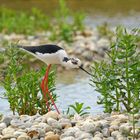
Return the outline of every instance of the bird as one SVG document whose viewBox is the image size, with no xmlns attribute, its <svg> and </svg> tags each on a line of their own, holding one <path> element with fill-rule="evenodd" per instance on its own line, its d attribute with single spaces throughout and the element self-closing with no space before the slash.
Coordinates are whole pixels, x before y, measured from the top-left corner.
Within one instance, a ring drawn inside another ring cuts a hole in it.
<svg viewBox="0 0 140 140">
<path fill-rule="evenodd" d="M 58 114 L 60 114 L 60 113 L 56 105 L 50 92 L 49 93 L 48 84 L 48 77 L 50 69 L 52 64 L 61 65 L 69 69 L 80 69 L 87 73 L 87 74 L 92 75 L 92 74 L 87 71 L 83 68 L 83 64 L 79 58 L 69 57 L 66 51 L 61 47 L 57 45 L 53 44 L 47 44 L 43 45 L 31 46 L 18 45 L 19 48 L 34 56 L 38 59 L 42 61 L 47 64 L 47 67 L 45 75 L 41 83 L 41 88 L 44 95 L 45 101 L 46 101 L 46 105 L 49 112 L 51 110 L 49 106 L 48 100 L 46 94 L 49 96 L 51 101 L 54 106 L 54 107 Z"/>
</svg>

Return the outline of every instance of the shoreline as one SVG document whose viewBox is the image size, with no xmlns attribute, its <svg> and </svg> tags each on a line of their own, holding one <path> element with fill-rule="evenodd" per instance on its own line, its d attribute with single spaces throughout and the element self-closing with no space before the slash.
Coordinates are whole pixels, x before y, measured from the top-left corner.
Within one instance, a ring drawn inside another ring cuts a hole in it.
<svg viewBox="0 0 140 140">
<path fill-rule="evenodd" d="M 28 140 L 32 139 L 37 140 L 127 140 L 133 132 L 132 125 L 130 122 L 131 121 L 131 117 L 129 115 L 125 114 L 120 114 L 116 112 L 110 114 L 106 113 L 107 114 L 104 113 L 100 115 L 88 115 L 82 116 L 82 117 L 77 114 L 74 115 L 74 117 L 70 118 L 67 115 L 61 114 L 60 115 L 53 111 L 51 111 L 44 115 L 41 115 L 37 114 L 33 116 L 24 115 L 18 116 L 4 116 L 0 123 L 0 136 L 1 140 L 9 139 L 10 140 Z M 140 138 L 140 130 L 136 128 L 135 132 L 138 139 L 137 140 Z M 136 114 L 134 119 L 137 119 L 140 123 L 140 114 Z"/>
</svg>

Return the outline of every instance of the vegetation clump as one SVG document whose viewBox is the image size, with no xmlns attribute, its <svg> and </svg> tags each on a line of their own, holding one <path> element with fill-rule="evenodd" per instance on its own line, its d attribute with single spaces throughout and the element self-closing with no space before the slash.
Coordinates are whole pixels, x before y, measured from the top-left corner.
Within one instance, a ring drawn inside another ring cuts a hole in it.
<svg viewBox="0 0 140 140">
<path fill-rule="evenodd" d="M 93 68 L 92 66 L 93 75 L 91 81 L 91 85 L 95 87 L 97 91 L 102 95 L 100 96 L 99 97 L 98 104 L 102 104 L 104 108 L 104 112 L 106 112 L 110 113 L 114 111 L 121 112 L 125 112 L 129 113 L 131 117 L 130 121 L 132 125 L 133 131 L 130 135 L 133 140 L 137 139 L 136 134 L 136 127 L 137 121 L 135 118 L 135 114 L 139 113 L 140 111 L 140 53 L 138 50 L 138 43 L 140 39 L 139 31 L 140 30 L 136 29 L 129 31 L 122 27 L 118 27 L 116 31 L 116 38 L 115 42 L 113 42 L 107 54 L 109 58 L 109 62 L 103 61 L 99 62 L 95 62 Z"/>
<path fill-rule="evenodd" d="M 44 98 L 44 96 L 41 89 L 40 90 L 41 78 L 45 73 L 45 69 L 44 67 L 37 71 L 27 67 L 26 66 L 23 62 L 23 53 L 21 53 L 21 51 L 15 47 L 16 45 L 17 44 L 13 44 L 8 47 L 9 48 L 5 51 L 5 55 L 7 55 L 9 60 L 5 72 L 4 70 L 5 76 L 3 81 L 3 85 L 5 89 L 6 90 L 5 95 L 8 99 L 8 101 L 10 105 L 10 109 L 12 110 L 13 114 L 17 113 L 20 115 L 24 114 L 33 115 L 37 113 L 44 114 L 48 112 Z M 56 94 L 54 93 L 55 87 L 55 72 L 53 71 L 51 71 L 49 75 L 49 81 L 48 86 L 49 90 L 52 94 L 54 101 L 56 101 Z M 53 109 L 53 105 L 50 101 L 49 95 L 48 98 L 49 104 L 51 109 Z"/>
<path fill-rule="evenodd" d="M 59 8 L 54 12 L 52 17 L 51 17 L 40 10 L 35 8 L 34 8 L 30 11 L 16 11 L 11 9 L 3 8 L 5 7 L 0 7 L 0 20 L 1 18 L 0 27 L 0 32 L 7 34 L 8 33 L 27 34 L 32 35 L 36 33 L 37 32 L 41 32 L 48 31 L 51 33 L 49 37 L 49 39 L 53 41 L 57 40 L 58 41 L 63 40 L 67 42 L 71 42 L 72 40 L 73 34 L 74 36 L 75 31 L 84 29 L 84 25 L 83 22 L 85 17 L 83 13 L 79 12 L 72 12 L 67 6 L 65 0 L 59 0 Z"/>
<path fill-rule="evenodd" d="M 101 95 L 98 102 L 99 104 L 103 104 L 105 109 L 105 112 L 120 111 L 124 110 L 128 112 L 134 111 L 139 112 L 140 99 L 140 54 L 137 50 L 137 42 L 139 38 L 139 34 L 138 34 L 137 30 L 133 30 L 130 32 L 123 28 L 119 27 L 116 32 L 116 41 L 112 43 L 112 44 L 109 51 L 108 52 L 109 62 L 102 61 L 100 62 L 95 62 L 93 68 L 92 66 L 93 74 L 92 80 L 92 85 L 96 87 L 96 89 Z"/>
</svg>

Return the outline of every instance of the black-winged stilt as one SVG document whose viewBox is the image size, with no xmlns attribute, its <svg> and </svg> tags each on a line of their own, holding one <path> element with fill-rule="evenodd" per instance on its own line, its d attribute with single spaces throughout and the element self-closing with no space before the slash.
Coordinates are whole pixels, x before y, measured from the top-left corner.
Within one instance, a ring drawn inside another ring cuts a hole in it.
<svg viewBox="0 0 140 140">
<path fill-rule="evenodd" d="M 42 92 L 43 92 L 46 103 L 49 112 L 50 110 L 50 109 L 47 97 L 46 98 L 46 93 L 47 93 L 49 97 L 57 112 L 59 113 L 59 111 L 56 105 L 55 104 L 51 94 L 50 93 L 48 87 L 48 79 L 49 71 L 51 67 L 51 64 L 59 64 L 67 68 L 72 68 L 70 69 L 78 68 L 82 69 L 84 71 L 90 75 L 92 75 L 84 69 L 81 61 L 77 58 L 69 58 L 68 55 L 64 49 L 56 45 L 46 44 L 48 45 L 31 46 L 18 46 L 22 49 L 33 55 L 39 59 L 47 64 L 48 66 L 46 70 L 46 73 L 42 81 L 41 86 Z"/>
</svg>

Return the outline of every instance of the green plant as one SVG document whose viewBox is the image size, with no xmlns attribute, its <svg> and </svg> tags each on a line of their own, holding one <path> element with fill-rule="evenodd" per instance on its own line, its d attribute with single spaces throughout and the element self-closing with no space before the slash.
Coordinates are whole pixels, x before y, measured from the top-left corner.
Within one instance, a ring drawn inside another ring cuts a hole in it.
<svg viewBox="0 0 140 140">
<path fill-rule="evenodd" d="M 131 32 L 127 32 L 125 28 L 119 27 L 116 31 L 116 40 L 112 45 L 108 53 L 107 52 L 109 59 L 110 57 L 109 62 L 101 61 L 103 62 L 95 62 L 95 64 L 93 67 L 93 76 L 91 80 L 93 86 L 96 86 L 96 90 L 101 93 L 98 103 L 102 104 L 105 108 L 105 112 L 119 111 L 124 110 L 130 113 L 134 111 L 135 109 L 135 113 L 139 111 L 140 99 L 140 53 L 136 51 L 137 49 L 137 41 L 139 37 L 138 33 L 137 35 L 137 30 L 132 30 Z"/>
<path fill-rule="evenodd" d="M 67 112 L 67 114 L 70 114 L 71 108 L 74 112 L 75 113 L 76 113 L 80 115 L 81 116 L 88 114 L 90 113 L 86 111 L 90 109 L 90 107 L 89 106 L 85 107 L 84 108 L 84 103 L 75 102 L 75 104 L 73 105 L 69 105 Z"/>
<path fill-rule="evenodd" d="M 72 42 L 72 38 L 74 34 L 74 32 L 78 30 L 82 30 L 84 27 L 83 21 L 85 16 L 82 13 L 78 12 L 75 13 L 73 12 L 67 7 L 66 2 L 65 0 L 59 0 L 59 9 L 54 12 L 53 15 L 54 15 L 53 18 L 52 18 L 41 11 L 41 10 L 34 8 L 29 11 L 17 11 L 10 9 L 8 9 L 4 7 L 0 7 L 0 20 L 1 18 L 0 27 L 0 32 L 5 33 L 29 34 L 33 35 L 34 34 L 37 32 L 43 31 L 46 30 L 51 32 L 49 39 L 55 41 L 55 40 L 58 41 L 63 40 L 67 42 Z"/>
<path fill-rule="evenodd" d="M 137 121 L 134 116 L 135 114 L 140 112 L 140 53 L 137 49 L 137 45 L 140 38 L 139 32 L 138 28 L 128 32 L 125 28 L 119 27 L 118 27 L 116 31 L 116 40 L 112 45 L 110 48 L 109 52 L 107 53 L 109 58 L 109 62 L 101 61 L 103 62 L 95 62 L 93 68 L 93 76 L 91 80 L 92 81 L 91 85 L 96 87 L 96 89 L 101 95 L 99 99 L 98 103 L 103 105 L 105 109 L 104 111 L 109 113 L 113 111 L 127 111 L 132 117 L 131 122 L 133 130 L 133 133 L 131 133 L 131 137 L 134 140 L 137 138 L 136 133 L 135 134 L 137 128 L 136 127 Z"/>
<path fill-rule="evenodd" d="M 107 22 L 106 22 L 101 25 L 97 26 L 97 29 L 100 37 L 106 37 L 111 40 L 114 35 L 113 31 L 111 30 Z"/>
<path fill-rule="evenodd" d="M 73 12 L 67 7 L 66 2 L 65 0 L 59 0 L 59 10 L 56 11 L 54 16 L 55 18 L 56 19 L 51 21 L 53 21 L 52 27 L 51 25 L 51 30 L 52 32 L 50 38 L 50 40 L 54 40 L 52 41 L 59 40 L 63 40 L 69 43 L 70 42 L 72 42 L 72 38 L 75 32 L 75 31 L 79 30 L 83 30 L 84 29 L 84 25 L 83 23 L 85 16 L 80 12 L 73 13 L 75 12 Z"/>
<path fill-rule="evenodd" d="M 45 73 L 45 68 L 40 69 L 42 70 L 37 71 L 29 69 L 24 65 L 21 63 L 23 62 L 22 58 L 23 58 L 19 49 L 17 49 L 15 44 L 11 45 L 10 46 L 6 52 L 7 57 L 8 55 L 9 61 L 8 65 L 6 69 L 5 76 L 4 80 L 3 85 L 6 91 L 5 95 L 8 99 L 8 101 L 10 105 L 10 107 L 14 114 L 17 112 L 19 115 L 24 114 L 33 115 L 37 113 L 38 112 L 41 114 L 48 112 L 44 98 L 40 88 L 41 80 L 41 76 L 42 78 Z M 55 99 L 56 101 L 56 94 L 54 93 L 55 87 L 55 72 L 53 71 L 51 71 L 49 75 L 49 84 L 48 84 L 50 92 L 52 93 L 54 101 Z M 50 100 L 48 96 L 49 103 L 51 108 L 52 108 L 52 104 L 50 101 Z"/>
<path fill-rule="evenodd" d="M 0 27 L 0 31 L 4 33 L 11 33 L 26 34 L 33 34 L 38 31 L 48 30 L 49 26 L 48 16 L 44 14 L 44 13 L 37 9 L 33 8 L 30 12 L 16 11 L 2 7 L 0 7 L 0 20 L 1 18 Z"/>
</svg>

